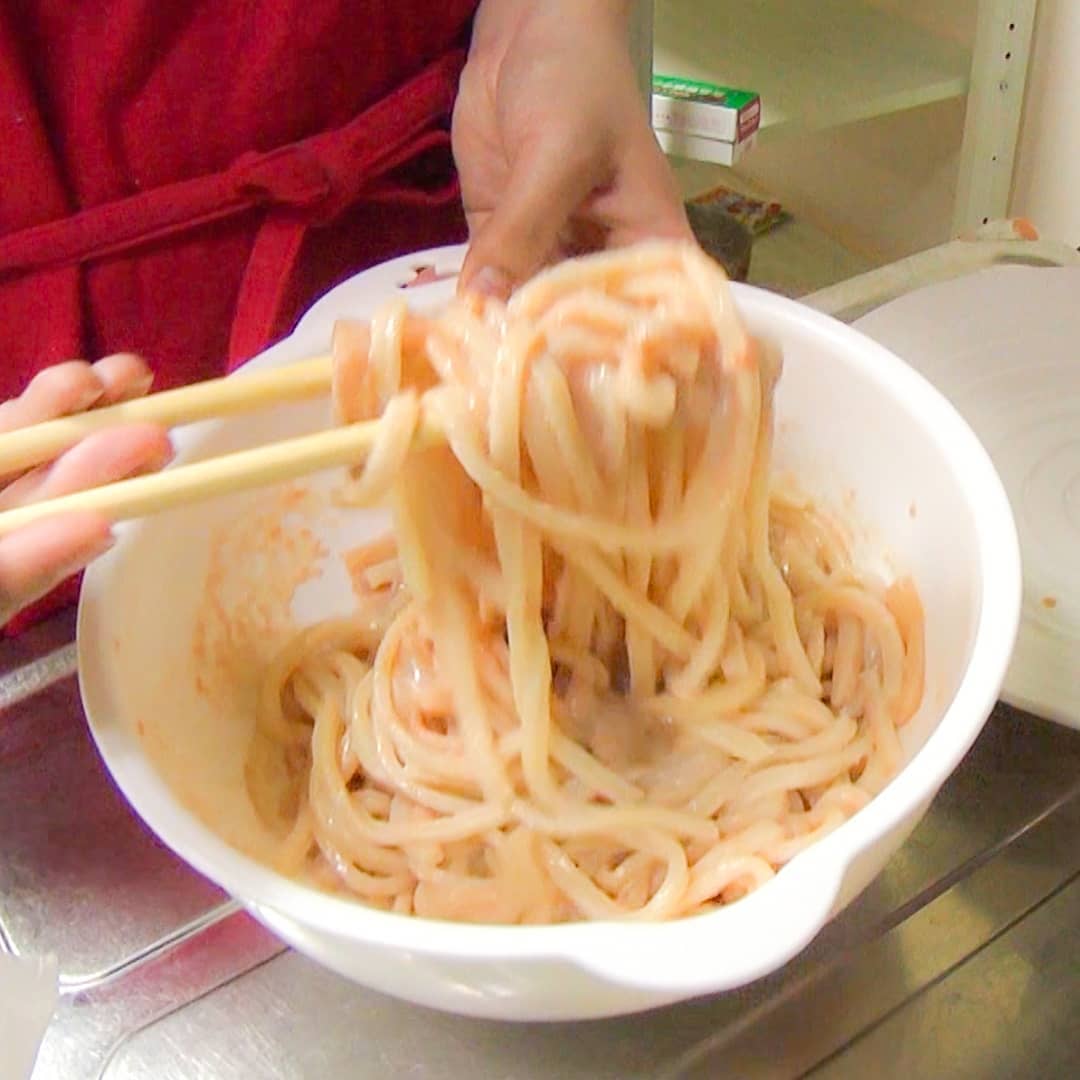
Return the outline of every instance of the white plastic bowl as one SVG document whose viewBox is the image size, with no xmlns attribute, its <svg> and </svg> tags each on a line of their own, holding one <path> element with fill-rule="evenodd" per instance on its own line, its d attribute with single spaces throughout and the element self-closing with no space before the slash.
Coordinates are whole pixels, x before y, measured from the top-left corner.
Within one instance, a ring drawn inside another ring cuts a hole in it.
<svg viewBox="0 0 1080 1080">
<path fill-rule="evenodd" d="M 943 397 L 895 356 L 854 331 L 792 301 L 748 287 L 735 286 L 736 301 L 754 329 L 782 343 L 786 366 L 778 397 L 777 460 L 809 490 L 859 525 L 866 557 L 914 575 L 925 606 L 927 623 L 926 693 L 921 710 L 902 732 L 907 764 L 881 795 L 845 825 L 785 866 L 773 881 L 737 904 L 700 917 L 656 925 L 584 924 L 532 928 L 468 926 L 387 914 L 292 883 L 237 851 L 210 825 L 226 803 L 242 798 L 241 765 L 251 718 L 218 713 L 195 691 L 191 644 L 212 529 L 269 500 L 267 492 L 218 499 L 128 525 L 114 550 L 86 575 L 79 621 L 80 678 L 87 716 L 105 762 L 136 811 L 168 845 L 297 949 L 361 984 L 419 1003 L 464 1014 L 522 1020 L 588 1018 L 625 1013 L 740 986 L 776 969 L 803 948 L 833 916 L 863 890 L 907 837 L 984 725 L 1001 686 L 1016 635 L 1021 595 L 1020 554 L 1008 500 L 989 460 L 971 431 Z M 456 270 L 461 249 L 443 249 L 388 263 L 341 285 L 313 307 L 293 336 L 252 363 L 272 367 L 326 349 L 335 316 L 365 316 L 421 264 Z M 176 435 L 183 460 L 325 425 L 325 405 L 286 406 L 264 415 L 193 426 Z M 449 281 L 412 290 L 417 307 L 437 306 L 450 294 Z M 329 579 L 315 591 L 315 608 L 334 609 L 341 595 Z M 361 535 L 374 527 L 371 514 L 352 522 Z"/>
</svg>

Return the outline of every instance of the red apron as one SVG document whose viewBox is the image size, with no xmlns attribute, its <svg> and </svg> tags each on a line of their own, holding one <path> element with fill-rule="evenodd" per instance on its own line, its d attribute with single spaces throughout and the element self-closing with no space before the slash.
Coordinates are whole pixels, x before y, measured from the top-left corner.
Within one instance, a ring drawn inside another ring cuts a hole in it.
<svg viewBox="0 0 1080 1080">
<path fill-rule="evenodd" d="M 69 0 L 31 0 L 0 7 L 0 397 L 16 395 L 37 369 L 60 360 L 132 349 L 148 358 L 161 388 L 218 375 L 285 334 L 315 297 L 354 272 L 404 251 L 464 239 L 465 231 L 449 149 L 449 120 L 474 0 L 250 0 L 242 5 L 196 0 L 181 5 L 139 0 L 72 5 Z"/>
</svg>

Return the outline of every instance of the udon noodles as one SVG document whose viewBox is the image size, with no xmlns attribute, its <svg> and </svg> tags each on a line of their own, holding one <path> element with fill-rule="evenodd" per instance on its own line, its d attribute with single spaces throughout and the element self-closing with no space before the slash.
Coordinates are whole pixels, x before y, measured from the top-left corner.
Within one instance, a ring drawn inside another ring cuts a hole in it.
<svg viewBox="0 0 1080 1080">
<path fill-rule="evenodd" d="M 356 613 L 298 632 L 266 674 L 248 769 L 250 794 L 281 837 L 276 864 L 285 873 L 395 912 L 488 923 L 544 923 L 588 919 L 662 919 L 692 914 L 738 899 L 774 876 L 788 860 L 857 812 L 891 778 L 901 758 L 897 730 L 917 707 L 922 693 L 922 612 L 912 583 L 879 584 L 853 567 L 843 531 L 804 499 L 771 483 L 772 402 L 780 359 L 746 333 L 722 272 L 695 248 L 659 243 L 563 263 L 528 282 L 508 303 L 461 298 L 433 318 L 391 302 L 368 323 L 340 323 L 335 330 L 335 401 L 342 421 L 382 416 L 377 446 L 350 483 L 352 503 L 388 502 L 394 528 L 351 559 L 359 586 Z"/>
</svg>

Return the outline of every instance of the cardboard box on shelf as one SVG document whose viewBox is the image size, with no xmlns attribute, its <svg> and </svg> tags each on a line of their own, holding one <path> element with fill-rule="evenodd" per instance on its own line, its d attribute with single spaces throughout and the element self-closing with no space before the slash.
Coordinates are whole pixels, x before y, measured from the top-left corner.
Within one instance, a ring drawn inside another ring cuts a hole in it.
<svg viewBox="0 0 1080 1080">
<path fill-rule="evenodd" d="M 654 128 L 672 133 L 677 132 L 737 144 L 750 139 L 759 128 L 761 117 L 761 100 L 756 92 L 730 88 L 695 80 L 657 74 L 653 79 L 652 120 Z"/>
<path fill-rule="evenodd" d="M 735 165 L 754 144 L 754 136 L 736 143 L 684 133 L 657 129 L 655 133 L 658 141 L 664 152 L 672 156 L 727 166 Z"/>
</svg>

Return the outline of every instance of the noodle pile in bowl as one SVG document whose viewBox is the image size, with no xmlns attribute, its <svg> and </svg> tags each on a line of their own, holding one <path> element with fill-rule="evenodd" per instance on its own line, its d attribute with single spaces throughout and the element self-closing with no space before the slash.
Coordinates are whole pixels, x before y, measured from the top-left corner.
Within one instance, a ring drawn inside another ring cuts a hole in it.
<svg viewBox="0 0 1080 1080">
<path fill-rule="evenodd" d="M 359 554 L 357 612 L 301 631 L 266 673 L 246 775 L 253 802 L 281 836 L 276 865 L 284 873 L 389 910 L 433 918 L 497 923 L 676 918 L 739 899 L 865 805 L 901 764 L 897 732 L 923 695 L 923 616 L 913 584 L 880 585 L 853 567 L 841 533 L 809 504 L 771 484 L 772 397 L 780 362 L 742 327 L 722 272 L 695 248 L 656 243 L 565 263 L 528 282 L 507 304 L 463 298 L 432 319 L 389 304 L 369 324 L 339 323 L 335 331 L 335 401 L 341 420 L 383 417 L 378 444 L 348 493 L 357 504 L 388 503 L 393 532 Z M 446 441 L 417 440 L 419 429 L 442 431 Z"/>
</svg>

